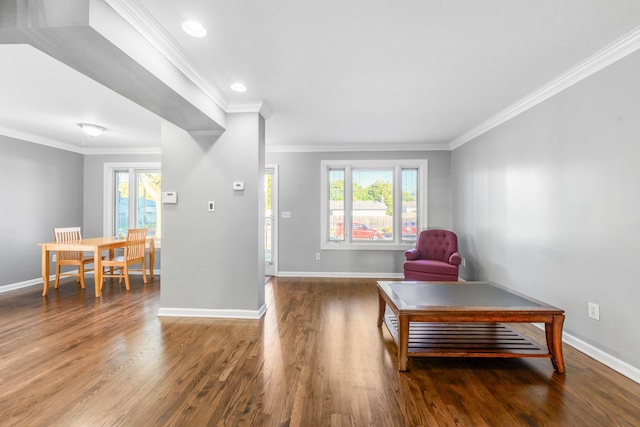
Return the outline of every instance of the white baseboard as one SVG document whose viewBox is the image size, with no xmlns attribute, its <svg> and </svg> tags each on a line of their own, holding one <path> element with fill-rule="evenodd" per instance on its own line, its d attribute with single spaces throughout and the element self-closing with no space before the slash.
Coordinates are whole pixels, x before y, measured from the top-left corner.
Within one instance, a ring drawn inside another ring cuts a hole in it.
<svg viewBox="0 0 640 427">
<path fill-rule="evenodd" d="M 563 331 L 563 336 L 562 341 L 570 346 L 592 358 L 619 373 L 640 384 L 640 368 L 635 367 L 588 343 Z M 544 325 L 540 324 L 532 324 L 542 330 L 544 330 Z"/>
<path fill-rule="evenodd" d="M 276 277 L 292 277 L 315 278 L 381 278 L 403 279 L 404 277 L 403 273 L 386 273 L 356 272 L 310 272 L 288 271 L 280 271 L 276 273 Z"/>
<path fill-rule="evenodd" d="M 267 309 L 265 304 L 261 308 L 257 310 L 215 309 L 176 308 L 160 307 L 158 314 L 159 317 L 187 317 L 210 318 L 222 318 L 245 319 L 253 319 L 257 320 L 263 317 Z"/>
<path fill-rule="evenodd" d="M 42 286 L 43 282 L 42 278 L 39 278 L 11 284 L 4 285 L 0 285 L 0 293 L 2 293 L 20 289 L 32 286 Z M 50 281 L 50 287 L 55 280 L 55 275 L 51 275 L 49 279 Z M 161 270 L 154 270 L 154 276 L 160 276 Z M 134 275 L 141 275 L 141 271 L 132 271 L 131 274 Z M 93 276 L 93 270 L 86 273 L 87 276 Z M 68 272 L 74 272 L 73 270 Z M 77 273 L 77 270 L 74 271 Z"/>
<path fill-rule="evenodd" d="M 37 279 L 34 279 L 17 283 L 5 285 L 0 286 L 0 293 L 2 293 L 20 289 L 28 287 L 37 285 L 42 286 L 43 281 L 41 277 Z M 50 281 L 55 281 L 55 275 L 50 277 Z"/>
</svg>

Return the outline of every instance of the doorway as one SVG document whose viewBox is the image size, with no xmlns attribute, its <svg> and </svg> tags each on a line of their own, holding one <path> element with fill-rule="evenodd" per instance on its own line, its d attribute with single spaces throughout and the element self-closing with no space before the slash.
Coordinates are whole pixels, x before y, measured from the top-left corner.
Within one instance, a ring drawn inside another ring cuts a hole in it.
<svg viewBox="0 0 640 427">
<path fill-rule="evenodd" d="M 265 228 L 264 232 L 265 240 L 264 244 L 265 250 L 265 276 L 277 276 L 277 256 L 278 252 L 277 247 L 278 226 L 277 219 L 278 208 L 277 204 L 278 174 L 278 165 L 266 165 L 265 170 L 265 210 L 264 208 L 265 216 Z"/>
</svg>

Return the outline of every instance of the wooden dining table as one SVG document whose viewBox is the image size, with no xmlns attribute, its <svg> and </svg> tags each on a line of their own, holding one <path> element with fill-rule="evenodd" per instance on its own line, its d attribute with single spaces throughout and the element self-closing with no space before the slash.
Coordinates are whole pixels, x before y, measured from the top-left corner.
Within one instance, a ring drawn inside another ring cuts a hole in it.
<svg viewBox="0 0 640 427">
<path fill-rule="evenodd" d="M 101 297 L 102 267 L 102 257 L 103 251 L 109 251 L 109 256 L 113 258 L 115 249 L 122 248 L 126 245 L 126 240 L 117 238 L 113 237 L 99 237 L 82 239 L 74 242 L 58 243 L 54 242 L 40 243 L 42 254 L 42 264 L 43 296 L 47 296 L 50 279 L 51 252 L 64 251 L 71 251 L 92 252 L 94 259 L 94 270 L 95 292 L 96 298 Z M 153 269 L 155 254 L 155 245 L 153 237 L 147 237 L 147 242 L 149 245 L 149 273 L 152 281 L 154 277 Z M 146 268 L 144 261 L 143 268 Z"/>
</svg>

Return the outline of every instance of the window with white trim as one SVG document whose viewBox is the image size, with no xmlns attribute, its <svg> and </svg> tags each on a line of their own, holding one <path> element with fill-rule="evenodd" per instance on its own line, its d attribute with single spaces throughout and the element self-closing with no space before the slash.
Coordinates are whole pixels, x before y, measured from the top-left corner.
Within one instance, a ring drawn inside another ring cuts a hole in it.
<svg viewBox="0 0 640 427">
<path fill-rule="evenodd" d="M 418 160 L 384 160 L 348 161 L 334 160 L 321 162 L 322 187 L 321 191 L 322 203 L 321 232 L 323 249 L 404 249 L 415 245 L 417 231 L 427 227 L 427 194 L 426 189 L 427 159 Z"/>
<path fill-rule="evenodd" d="M 148 228 L 148 237 L 156 237 L 158 247 L 161 239 L 162 212 L 161 207 L 161 172 L 159 163 L 105 163 L 105 221 L 104 228 L 106 236 L 112 236 L 125 237 L 129 228 Z"/>
</svg>

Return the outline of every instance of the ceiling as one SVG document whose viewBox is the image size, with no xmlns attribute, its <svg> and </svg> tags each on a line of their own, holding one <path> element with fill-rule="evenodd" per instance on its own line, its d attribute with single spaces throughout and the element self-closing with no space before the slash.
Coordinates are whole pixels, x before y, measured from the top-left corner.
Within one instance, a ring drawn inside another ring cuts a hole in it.
<svg viewBox="0 0 640 427">
<path fill-rule="evenodd" d="M 229 105 L 264 101 L 270 111 L 266 124 L 266 150 L 429 149 L 448 149 L 465 135 L 527 99 L 539 89 L 640 27 L 640 2 L 633 0 L 276 0 L 180 0 L 130 0 L 125 3 L 135 6 L 136 18 L 154 25 L 200 79 L 209 93 L 228 112 Z M 160 117 L 28 45 L 0 45 L 0 134 L 82 152 L 159 150 Z M 209 30 L 205 38 L 188 37 L 180 27 L 184 20 L 198 20 Z M 79 131 L 79 122 L 93 122 L 108 129 L 101 137 L 90 138 Z M 239 80 L 249 88 L 245 93 L 234 93 L 228 86 Z M 123 0 L 104 0 L 115 7 Z"/>
</svg>

